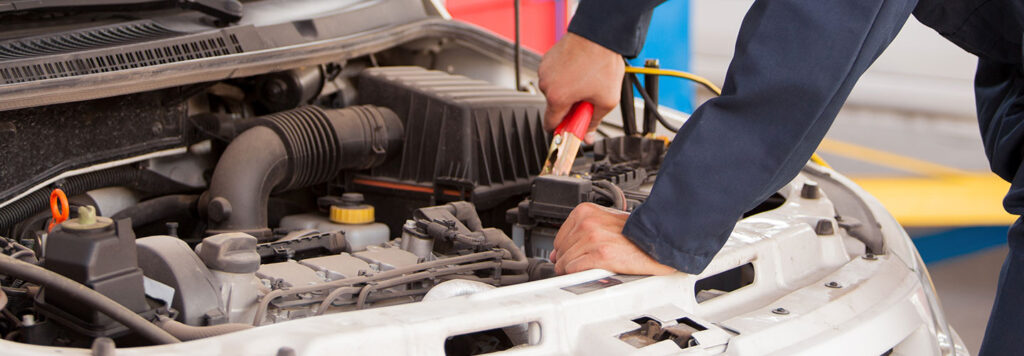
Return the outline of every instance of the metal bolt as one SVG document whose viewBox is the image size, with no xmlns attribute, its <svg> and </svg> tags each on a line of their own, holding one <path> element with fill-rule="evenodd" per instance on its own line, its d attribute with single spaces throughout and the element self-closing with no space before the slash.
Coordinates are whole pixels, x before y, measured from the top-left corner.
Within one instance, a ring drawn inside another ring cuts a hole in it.
<svg viewBox="0 0 1024 356">
<path fill-rule="evenodd" d="M 282 79 L 278 78 L 272 78 L 265 83 L 264 90 L 264 96 L 269 99 L 276 98 L 285 94 L 288 89 L 288 85 Z"/>
<path fill-rule="evenodd" d="M 835 231 L 834 227 L 831 221 L 827 219 L 822 219 L 817 222 L 814 230 L 817 235 L 834 235 Z"/>
<path fill-rule="evenodd" d="M 801 191 L 800 196 L 805 199 L 816 199 L 820 197 L 820 191 L 817 183 L 812 181 L 806 181 L 802 187 Z"/>
<path fill-rule="evenodd" d="M 877 256 L 875 254 L 871 253 L 868 253 L 861 257 L 863 258 L 863 259 L 871 261 L 877 260 Z"/>
<path fill-rule="evenodd" d="M 772 313 L 779 315 L 788 315 L 789 313 L 789 311 L 787 309 L 779 307 L 772 310 Z"/>
<path fill-rule="evenodd" d="M 179 223 L 177 222 L 167 222 L 165 225 L 167 229 L 167 232 L 168 236 L 178 237 L 178 233 Z"/>
<path fill-rule="evenodd" d="M 207 214 L 210 219 L 215 222 L 221 222 L 226 220 L 231 215 L 232 209 L 230 202 L 226 198 L 220 197 L 216 197 L 210 201 L 207 211 Z"/>
<path fill-rule="evenodd" d="M 835 281 L 831 281 L 825 284 L 825 286 L 829 288 L 842 288 L 843 286 L 839 283 Z"/>
</svg>

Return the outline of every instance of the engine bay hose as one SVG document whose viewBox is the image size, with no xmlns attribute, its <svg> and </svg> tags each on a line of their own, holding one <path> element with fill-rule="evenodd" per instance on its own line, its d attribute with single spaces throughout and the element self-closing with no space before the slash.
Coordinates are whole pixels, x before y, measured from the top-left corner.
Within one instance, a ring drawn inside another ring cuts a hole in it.
<svg viewBox="0 0 1024 356">
<path fill-rule="evenodd" d="M 96 189 L 115 186 L 123 186 L 153 195 L 160 195 L 177 193 L 189 191 L 193 189 L 153 172 L 138 167 L 134 165 L 125 165 L 65 178 L 52 186 L 61 188 L 69 198 Z M 12 233 L 16 224 L 40 212 L 49 210 L 51 189 L 39 189 L 23 197 L 0 209 L 0 235 Z"/>
<path fill-rule="evenodd" d="M 68 196 L 81 194 L 93 189 L 118 185 L 128 185 L 140 179 L 141 171 L 133 166 L 123 166 L 66 178 L 60 187 Z M 40 189 L 0 209 L 0 233 L 9 232 L 19 222 L 49 207 L 51 189 Z"/>
<path fill-rule="evenodd" d="M 158 197 L 144 201 L 123 210 L 114 215 L 112 219 L 116 221 L 127 218 L 131 219 L 133 227 L 137 228 L 152 223 L 171 217 L 190 215 L 195 209 L 195 205 L 199 196 L 195 195 L 179 194 L 181 195 L 169 195 Z"/>
<path fill-rule="evenodd" d="M 71 296 L 87 307 L 95 309 L 127 327 L 142 336 L 157 344 L 179 343 L 179 339 L 122 305 L 102 294 L 86 286 L 68 278 L 39 266 L 23 262 L 6 255 L 0 255 L 0 274 L 11 276 L 38 284 L 44 288 L 58 290 Z"/>
<path fill-rule="evenodd" d="M 182 341 L 187 341 L 217 336 L 253 328 L 253 326 L 248 324 L 231 323 L 207 326 L 193 326 L 182 323 L 168 317 L 161 315 L 156 323 L 159 327 Z"/>
<path fill-rule="evenodd" d="M 331 180 L 345 169 L 362 170 L 381 165 L 390 154 L 401 150 L 404 133 L 403 124 L 391 109 L 367 105 L 335 109 L 323 109 L 313 105 L 257 118 L 259 125 L 246 130 L 230 143 L 218 162 L 211 180 L 210 189 L 199 201 L 200 211 L 206 214 L 209 224 L 208 234 L 228 232 L 244 232 L 264 240 L 272 235 L 267 220 L 267 205 L 270 194 L 306 187 Z"/>
</svg>

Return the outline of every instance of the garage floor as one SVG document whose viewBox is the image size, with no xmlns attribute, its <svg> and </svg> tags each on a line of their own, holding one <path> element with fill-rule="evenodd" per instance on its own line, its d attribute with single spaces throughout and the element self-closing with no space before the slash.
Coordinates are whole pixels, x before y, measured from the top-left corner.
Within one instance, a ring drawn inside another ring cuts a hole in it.
<svg viewBox="0 0 1024 356">
<path fill-rule="evenodd" d="M 881 201 L 908 230 L 929 268 L 947 316 L 972 353 L 977 354 L 993 301 L 1000 267 L 1007 252 L 1005 235 L 1008 225 L 1016 219 L 1002 210 L 1001 199 L 1010 185 L 989 172 L 976 122 L 962 120 L 908 117 L 902 114 L 847 108 L 841 114 L 818 152 L 836 169 L 851 178 Z"/>
</svg>

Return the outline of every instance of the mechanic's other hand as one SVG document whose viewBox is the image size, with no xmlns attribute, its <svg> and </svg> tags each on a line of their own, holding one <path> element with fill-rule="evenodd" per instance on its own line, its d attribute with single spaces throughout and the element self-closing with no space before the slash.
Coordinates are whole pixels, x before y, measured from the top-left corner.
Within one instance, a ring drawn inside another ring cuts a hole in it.
<svg viewBox="0 0 1024 356">
<path fill-rule="evenodd" d="M 582 101 L 587 101 L 593 104 L 595 108 L 589 131 L 594 131 L 604 116 L 618 105 L 624 72 L 624 62 L 621 55 L 587 39 L 572 33 L 567 33 L 544 55 L 538 70 L 540 90 L 546 95 L 547 107 L 543 124 L 548 131 L 554 130 L 566 115 L 573 104 Z M 592 144 L 591 134 L 585 140 Z"/>
<path fill-rule="evenodd" d="M 549 257 L 555 264 L 555 271 L 559 274 L 573 273 L 590 269 L 601 268 L 615 273 L 639 275 L 663 275 L 677 272 L 673 268 L 659 263 L 641 250 L 621 233 L 629 214 L 625 212 L 602 207 L 591 203 L 582 203 L 575 208 L 557 233 L 554 243 L 554 250 Z"/>
</svg>

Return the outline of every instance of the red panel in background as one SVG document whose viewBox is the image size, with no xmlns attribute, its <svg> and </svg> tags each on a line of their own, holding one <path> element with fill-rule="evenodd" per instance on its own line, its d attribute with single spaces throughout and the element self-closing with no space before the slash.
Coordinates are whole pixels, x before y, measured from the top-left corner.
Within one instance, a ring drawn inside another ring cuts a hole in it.
<svg viewBox="0 0 1024 356">
<path fill-rule="evenodd" d="M 521 37 L 523 46 L 539 53 L 545 53 L 565 31 L 567 7 L 565 0 L 521 0 Z M 514 0 L 447 0 L 446 6 L 454 18 L 483 27 L 500 35 L 510 41 L 514 40 Z"/>
</svg>

